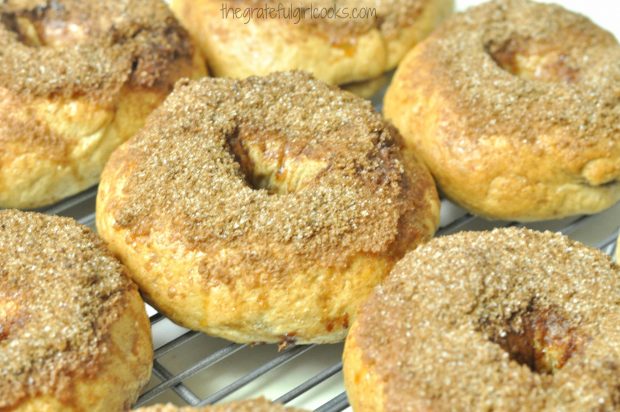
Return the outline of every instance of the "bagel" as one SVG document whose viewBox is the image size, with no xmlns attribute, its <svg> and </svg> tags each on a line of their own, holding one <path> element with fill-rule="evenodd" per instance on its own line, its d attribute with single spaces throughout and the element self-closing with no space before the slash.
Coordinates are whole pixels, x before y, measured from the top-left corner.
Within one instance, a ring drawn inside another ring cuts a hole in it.
<svg viewBox="0 0 620 412">
<path fill-rule="evenodd" d="M 218 0 L 172 0 L 171 6 L 177 17 L 191 33 L 207 59 L 208 64 L 214 75 L 222 77 L 243 78 L 253 75 L 265 75 L 276 71 L 303 70 L 313 73 L 317 79 L 336 85 L 361 82 L 377 78 L 395 67 L 409 49 L 430 33 L 437 24 L 450 14 L 453 8 L 453 0 L 413 0 L 365 1 L 351 0 L 335 2 L 322 0 L 316 1 L 296 0 L 284 5 L 275 1 L 258 2 L 253 0 L 247 0 L 224 3 Z M 270 7 L 274 9 L 274 13 L 267 12 L 266 18 L 260 18 L 258 11 Z M 248 10 L 252 10 L 255 18 L 241 16 Z M 232 18 L 236 9 L 240 11 L 239 18 Z M 335 15 L 328 18 L 327 10 Z M 324 17 L 319 16 L 325 10 Z"/>
<path fill-rule="evenodd" d="M 376 78 L 364 81 L 348 83 L 341 86 L 342 89 L 350 92 L 364 98 L 370 99 L 384 87 L 389 83 L 390 77 L 388 74 L 384 74 Z"/>
<path fill-rule="evenodd" d="M 135 286 L 128 278 L 123 267 L 106 249 L 100 239 L 87 228 L 70 219 L 4 209 L 0 216 L 0 410 L 29 412 L 40 411 L 124 411 L 137 399 L 140 389 L 149 381 L 152 357 L 150 326 L 143 302 Z"/>
<path fill-rule="evenodd" d="M 272 403 L 264 399 L 257 399 L 256 400 L 229 402 L 231 403 L 202 407 L 178 407 L 171 404 L 149 406 L 137 409 L 136 412 L 302 412 L 302 410 L 283 406 L 283 405 Z"/>
<path fill-rule="evenodd" d="M 175 19 L 164 3 L 158 0 L 131 0 L 109 1 L 81 0 L 9 0 L 0 2 L 0 208 L 33 208 L 48 205 L 94 185 L 110 153 L 142 126 L 146 117 L 165 98 L 178 78 L 202 76 L 206 73 L 202 59 L 194 50 L 188 35 Z"/>
<path fill-rule="evenodd" d="M 620 268 L 605 254 L 555 233 L 509 228 L 483 232 L 465 232 L 435 239 L 413 251 L 397 264 L 387 279 L 362 306 L 345 344 L 343 372 L 349 398 L 354 411 L 462 411 L 485 410 L 518 411 L 612 411 L 620 409 Z"/>
<path fill-rule="evenodd" d="M 238 342 L 322 343 L 343 340 L 358 304 L 406 251 L 431 238 L 438 224 L 439 202 L 432 177 L 410 151 L 401 152 L 400 135 L 373 110 L 370 102 L 316 80 L 302 72 L 287 72 L 241 80 L 208 78 L 195 82 L 182 82 L 138 134 L 114 153 L 103 172 L 98 194 L 96 219 L 99 233 L 130 270 L 147 300 L 179 325 Z"/>
<path fill-rule="evenodd" d="M 445 195 L 475 214 L 494 219 L 527 221 L 560 218 L 572 215 L 596 213 L 616 203 L 620 198 L 620 47 L 612 34 L 600 28 L 585 17 L 571 12 L 559 6 L 522 0 L 504 0 L 487 3 L 454 16 L 411 52 L 400 65 L 385 97 L 384 113 L 402 133 L 407 145 L 421 154 Z"/>
</svg>

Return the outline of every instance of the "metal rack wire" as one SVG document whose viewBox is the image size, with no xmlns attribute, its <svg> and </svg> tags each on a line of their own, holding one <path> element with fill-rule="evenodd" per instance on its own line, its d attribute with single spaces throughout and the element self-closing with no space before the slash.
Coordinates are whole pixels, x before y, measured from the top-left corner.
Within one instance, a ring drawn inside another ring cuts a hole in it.
<svg viewBox="0 0 620 412">
<path fill-rule="evenodd" d="M 343 411 L 349 407 L 341 376 L 342 364 L 339 360 L 341 346 L 332 347 L 331 354 L 324 363 L 316 365 L 315 359 L 327 351 L 326 346 L 316 345 L 290 346 L 279 353 L 274 345 L 269 345 L 256 362 L 248 365 L 240 365 L 237 357 L 244 354 L 254 358 L 259 348 L 216 340 L 200 333 L 177 328 L 174 334 L 162 333 L 161 329 L 173 325 L 166 317 L 152 310 L 151 321 L 155 345 L 152 382 L 139 397 L 136 406 L 146 405 L 164 400 L 169 400 L 194 406 L 210 404 L 225 400 L 265 394 L 260 387 L 261 380 L 267 379 L 285 381 L 280 392 L 266 396 L 281 403 L 298 405 L 310 394 L 318 391 L 320 395 L 311 405 L 317 412 L 332 412 Z M 494 227 L 525 226 L 540 230 L 551 230 L 558 231 L 613 255 L 620 221 L 620 204 L 598 215 L 576 217 L 559 221 L 523 225 L 517 222 L 490 222 L 466 213 L 446 200 L 442 200 L 442 224 L 437 236 L 447 235 L 464 230 L 482 230 Z M 95 220 L 95 201 L 97 189 L 96 187 L 40 211 L 47 213 L 73 217 L 83 224 L 94 228 Z M 206 388 L 196 384 L 195 380 L 208 379 L 224 370 L 235 369 L 225 384 Z M 296 362 L 301 362 L 302 378 L 299 382 L 291 379 L 286 368 Z M 178 360 L 179 354 L 195 351 L 198 347 L 202 349 L 188 362 L 176 367 L 171 360 Z M 380 92 L 372 101 L 380 112 L 383 96 Z"/>
<path fill-rule="evenodd" d="M 205 337 L 201 333 L 190 331 L 182 331 L 179 336 L 167 340 L 157 346 L 154 353 L 153 374 L 156 382 L 143 392 L 135 406 L 141 406 L 158 400 L 162 395 L 172 392 L 183 402 L 189 405 L 200 406 L 215 403 L 233 396 L 247 386 L 291 362 L 306 355 L 306 359 L 312 359 L 313 354 L 322 349 L 319 345 L 305 345 L 291 346 L 279 353 L 274 347 L 269 358 L 258 366 L 249 368 L 226 384 L 206 394 L 198 394 L 187 381 L 210 370 L 239 353 L 253 350 L 252 346 L 230 343 L 224 343 L 216 349 L 179 370 L 174 371 L 167 367 L 162 360 L 168 355 L 184 351 L 196 340 Z M 591 216 L 581 216 L 558 222 L 550 222 L 525 225 L 538 229 L 556 230 L 570 236 L 597 222 L 608 230 L 598 231 L 588 243 L 612 255 L 615 250 L 615 242 L 617 234 L 617 225 L 620 220 L 620 204 L 602 214 Z M 303 382 L 290 385 L 288 389 L 273 399 L 283 403 L 290 403 L 327 382 L 343 389 L 340 375 L 343 363 L 335 361 L 333 365 L 309 374 Z M 49 213 L 75 217 L 80 223 L 93 227 L 95 220 L 94 208 L 96 193 L 96 187 L 42 211 Z M 444 200 L 442 206 L 453 209 L 452 217 L 444 218 L 437 235 L 441 236 L 464 230 L 479 230 L 493 227 L 524 226 L 516 222 L 489 222 L 460 210 Z M 338 394 L 325 400 L 315 410 L 319 412 L 336 412 L 345 410 L 349 406 L 345 392 L 341 390 Z M 161 323 L 168 320 L 159 313 L 154 313 L 150 319 L 154 330 Z"/>
<path fill-rule="evenodd" d="M 335 355 L 327 359 L 332 362 L 319 368 L 309 368 L 318 355 L 325 354 L 325 345 L 304 345 L 290 346 L 279 353 L 273 344 L 256 365 L 245 365 L 224 384 L 205 390 L 191 382 L 200 377 L 211 379 L 204 375 L 216 370 L 239 369 L 237 356 L 245 354 L 252 358 L 256 357 L 256 349 L 250 346 L 221 341 L 211 350 L 199 355 L 177 370 L 166 364 L 166 358 L 176 356 L 180 353 L 189 352 L 215 340 L 200 333 L 181 329 L 176 336 L 160 336 L 158 325 L 171 322 L 153 310 L 151 321 L 155 343 L 152 384 L 139 396 L 136 406 L 146 405 L 176 396 L 175 402 L 196 406 L 201 406 L 231 399 L 264 394 L 259 385 L 256 391 L 257 383 L 292 364 L 299 361 L 303 370 L 301 382 L 290 382 L 287 370 L 277 379 L 286 381 L 282 391 L 268 397 L 282 403 L 293 404 L 311 392 L 319 391 L 320 395 L 313 405 L 316 412 L 340 412 L 349 407 L 341 376 L 342 366 L 340 360 L 341 346 L 336 347 Z M 580 216 L 560 221 L 525 224 L 514 222 L 490 222 L 467 213 L 446 200 L 442 200 L 442 222 L 436 236 L 442 236 L 465 230 L 482 230 L 494 227 L 526 226 L 539 230 L 554 230 L 574 237 L 613 256 L 620 219 L 620 204 L 598 215 L 590 216 Z M 44 210 L 48 213 L 74 217 L 81 223 L 91 227 L 95 225 L 95 201 L 97 188 L 95 187 Z M 381 92 L 373 98 L 374 105 L 380 112 L 383 97 Z M 584 237 L 584 228 L 595 232 Z M 331 391 L 325 391 L 326 385 Z"/>
</svg>

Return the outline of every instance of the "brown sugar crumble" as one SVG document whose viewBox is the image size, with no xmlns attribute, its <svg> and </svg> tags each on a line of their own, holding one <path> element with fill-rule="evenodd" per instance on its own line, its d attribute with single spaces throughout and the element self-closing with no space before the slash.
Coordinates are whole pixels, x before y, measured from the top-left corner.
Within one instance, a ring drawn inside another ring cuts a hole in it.
<svg viewBox="0 0 620 412">
<path fill-rule="evenodd" d="M 597 26 L 584 16 L 570 12 L 558 5 L 544 4 L 527 0 L 496 0 L 472 8 L 451 18 L 429 38 L 420 58 L 429 63 L 429 69 L 415 75 L 419 84 L 427 84 L 429 89 L 440 87 L 447 100 L 453 102 L 450 110 L 467 113 L 462 120 L 471 132 L 465 137 L 474 141 L 491 136 L 503 135 L 518 136 L 527 142 L 551 133 L 570 137 L 547 143 L 555 147 L 573 148 L 572 154 L 591 147 L 597 142 L 608 141 L 610 146 L 600 149 L 606 152 L 617 146 L 620 133 L 620 46 L 612 34 Z M 444 133 L 455 134 L 464 129 L 465 125 L 447 121 L 442 128 Z"/>
<path fill-rule="evenodd" d="M 174 237 L 190 249 L 207 253 L 212 258 L 204 261 L 201 271 L 223 282 L 252 273 L 278 273 L 311 265 L 344 265 L 358 253 L 398 255 L 404 253 L 403 241 L 408 245 L 429 238 L 434 229 L 436 210 L 430 211 L 429 199 L 437 198 L 433 182 L 425 167 L 415 164 L 406 168 L 400 150 L 400 136 L 372 108 L 369 102 L 318 81 L 300 72 L 287 72 L 243 80 L 211 79 L 180 83 L 161 108 L 153 114 L 147 127 L 116 154 L 107 168 L 123 188 L 109 206 L 116 222 L 137 237 L 154 232 Z"/>
<path fill-rule="evenodd" d="M 67 388 L 71 380 L 95 371 L 98 357 L 105 353 L 108 325 L 117 318 L 123 292 L 133 286 L 127 279 L 121 264 L 109 254 L 95 234 L 70 219 L 16 211 L 0 211 L 0 409 L 14 405 L 23 397 L 56 392 Z"/>
<path fill-rule="evenodd" d="M 414 407 L 438 411 L 498 410 L 506 411 L 617 410 L 620 406 L 620 269 L 607 255 L 554 233 L 511 228 L 482 232 L 465 232 L 435 239 L 412 252 L 397 264 L 385 283 L 379 287 L 360 311 L 355 338 L 364 353 L 364 358 L 384 382 L 387 411 L 409 410 Z"/>
<path fill-rule="evenodd" d="M 182 58 L 191 58 L 193 49 L 188 35 L 162 1 L 154 0 L 87 1 L 73 0 L 7 0 L 0 3 L 0 86 L 26 96 L 42 96 L 57 95 L 69 97 L 85 95 L 101 99 L 109 99 L 125 84 L 141 87 L 159 86 L 171 89 L 172 84 L 161 84 L 173 61 Z"/>
</svg>

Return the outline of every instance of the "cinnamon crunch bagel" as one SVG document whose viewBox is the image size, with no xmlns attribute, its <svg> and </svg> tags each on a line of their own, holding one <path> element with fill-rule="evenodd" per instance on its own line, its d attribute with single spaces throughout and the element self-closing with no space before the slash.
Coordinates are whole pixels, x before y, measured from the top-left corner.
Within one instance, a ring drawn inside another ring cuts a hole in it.
<svg viewBox="0 0 620 412">
<path fill-rule="evenodd" d="M 0 211 L 0 410 L 28 412 L 83 411 L 120 412 L 128 409 L 150 377 L 152 354 L 150 327 L 143 302 L 136 287 L 127 277 L 124 268 L 110 253 L 94 233 L 70 219 L 9 210 Z"/>
<path fill-rule="evenodd" d="M 611 206 L 620 199 L 620 46 L 612 34 L 598 27 L 585 17 L 566 10 L 559 6 L 522 0 L 502 0 L 487 3 L 454 16 L 411 52 L 401 64 L 385 97 L 384 113 L 400 130 L 408 145 L 418 151 L 446 195 L 475 214 L 496 219 L 529 221 L 595 213 Z"/>
<path fill-rule="evenodd" d="M 452 12 L 453 0 L 394 0 L 372 1 L 347 0 L 343 1 L 307 0 L 279 1 L 237 0 L 224 2 L 217 0 L 173 0 L 171 4 L 172 9 L 200 46 L 214 75 L 224 77 L 243 78 L 253 75 L 265 75 L 276 71 L 291 70 L 304 70 L 313 74 L 320 80 L 337 85 L 363 82 L 378 78 L 395 67 L 408 50 L 429 34 L 439 22 Z M 351 90 L 367 92 L 369 84 L 364 88 L 355 87 Z"/>
<path fill-rule="evenodd" d="M 347 338 L 344 353 L 344 377 L 350 401 L 355 412 L 410 411 L 617 411 L 620 406 L 620 269 L 606 254 L 554 233 L 511 228 L 482 232 L 464 232 L 434 239 L 409 254 L 397 264 L 387 279 L 362 306 Z"/>
<path fill-rule="evenodd" d="M 100 234 L 129 268 L 147 299 L 166 315 L 183 326 L 239 342 L 336 342 L 344 337 L 358 305 L 403 254 L 431 237 L 438 223 L 439 201 L 431 176 L 409 151 L 402 151 L 398 133 L 375 112 L 369 102 L 318 81 L 299 71 L 241 80 L 213 79 L 181 83 L 138 135 L 114 153 L 103 174 L 97 201 L 97 226 Z"/>
<path fill-rule="evenodd" d="M 175 19 L 164 3 L 158 0 L 130 0 L 108 1 L 80 0 L 9 0 L 0 2 L 0 207 L 32 208 L 47 205 L 94 185 L 110 153 L 142 126 L 146 117 L 170 92 L 175 81 L 182 77 L 197 77 L 205 74 L 204 63 L 195 51 L 186 32 Z"/>
</svg>

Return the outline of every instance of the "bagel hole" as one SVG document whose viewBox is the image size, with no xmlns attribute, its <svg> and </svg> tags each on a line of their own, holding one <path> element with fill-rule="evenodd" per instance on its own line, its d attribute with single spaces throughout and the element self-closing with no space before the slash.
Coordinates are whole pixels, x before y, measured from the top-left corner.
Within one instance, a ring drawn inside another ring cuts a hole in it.
<svg viewBox="0 0 620 412">
<path fill-rule="evenodd" d="M 570 65 L 569 56 L 556 45 L 550 45 L 536 44 L 528 39 L 516 38 L 511 38 L 501 43 L 490 42 L 486 44 L 485 49 L 488 54 L 501 69 L 513 75 L 524 79 L 548 82 L 556 82 L 573 83 L 577 81 L 579 76 L 579 71 Z"/>
<path fill-rule="evenodd" d="M 263 190 L 272 195 L 284 195 L 302 191 L 314 185 L 329 168 L 329 163 L 306 152 L 305 148 L 289 144 L 287 138 L 283 136 L 281 131 L 271 132 L 249 130 L 242 127 L 226 137 L 225 142 L 227 149 L 238 165 L 243 178 L 248 187 L 255 190 Z"/>
<path fill-rule="evenodd" d="M 538 309 L 530 306 L 527 311 L 512 318 L 504 325 L 500 326 L 499 330 L 491 334 L 490 340 L 498 345 L 509 355 L 510 359 L 529 368 L 532 372 L 542 374 L 553 374 L 562 368 L 578 349 L 579 345 L 579 339 L 576 330 L 566 318 L 556 309 Z"/>
<path fill-rule="evenodd" d="M 284 194 L 288 192 L 286 185 L 279 184 L 278 179 L 278 168 L 272 172 L 268 168 L 264 168 L 266 172 L 260 173 L 257 166 L 244 145 L 238 131 L 226 139 L 226 143 L 229 151 L 239 165 L 242 176 L 247 186 L 255 190 L 265 190 L 271 195 Z"/>
<path fill-rule="evenodd" d="M 5 28 L 16 35 L 18 41 L 30 47 L 42 47 L 44 43 L 36 26 L 28 17 L 18 16 L 11 14 L 3 14 L 0 20 Z"/>
<path fill-rule="evenodd" d="M 0 17 L 0 21 L 6 29 L 16 34 L 17 40 L 25 45 L 29 47 L 62 47 L 82 43 L 86 38 L 86 29 L 81 25 L 71 21 L 66 21 L 61 18 L 56 18 L 48 17 L 46 13 L 50 8 L 57 12 L 58 5 L 55 9 L 52 1 L 52 5 L 48 7 L 42 7 L 29 11 L 18 14 L 12 13 L 11 14 L 5 13 Z"/>
</svg>

